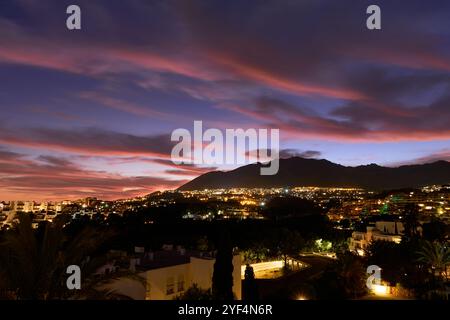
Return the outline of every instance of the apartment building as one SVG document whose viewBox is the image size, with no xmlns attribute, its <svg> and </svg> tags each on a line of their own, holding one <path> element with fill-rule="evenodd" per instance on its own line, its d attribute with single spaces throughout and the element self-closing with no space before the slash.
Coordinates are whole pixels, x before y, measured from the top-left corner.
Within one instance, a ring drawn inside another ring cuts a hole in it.
<svg viewBox="0 0 450 320">
<path fill-rule="evenodd" d="M 130 270 L 135 272 L 143 278 L 143 284 L 131 278 L 123 278 L 118 280 L 107 287 L 136 300 L 172 300 L 181 295 L 188 289 L 195 284 L 202 289 L 211 289 L 215 259 L 213 254 L 204 252 L 186 250 L 180 247 L 165 246 L 162 251 L 150 252 L 143 252 L 143 249 L 138 248 L 136 254 L 130 260 Z M 233 256 L 233 292 L 237 300 L 241 300 L 241 257 L 237 252 Z"/>
<path fill-rule="evenodd" d="M 366 232 L 354 231 L 350 239 L 349 248 L 350 251 L 358 253 L 360 255 L 364 255 L 365 250 L 366 250 L 372 241 L 389 241 L 397 243 L 401 243 L 401 237 L 404 232 L 404 227 L 402 222 L 394 221 L 378 221 L 373 225 L 366 227 Z"/>
</svg>

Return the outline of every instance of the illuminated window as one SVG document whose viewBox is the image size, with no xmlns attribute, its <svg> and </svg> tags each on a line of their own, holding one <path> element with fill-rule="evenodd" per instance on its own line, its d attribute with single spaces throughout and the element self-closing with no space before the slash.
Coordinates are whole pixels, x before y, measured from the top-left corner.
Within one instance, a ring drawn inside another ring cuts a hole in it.
<svg viewBox="0 0 450 320">
<path fill-rule="evenodd" d="M 166 288 L 166 294 L 169 295 L 174 293 L 174 279 L 173 277 L 169 277 L 168 279 L 167 277 Z"/>
</svg>

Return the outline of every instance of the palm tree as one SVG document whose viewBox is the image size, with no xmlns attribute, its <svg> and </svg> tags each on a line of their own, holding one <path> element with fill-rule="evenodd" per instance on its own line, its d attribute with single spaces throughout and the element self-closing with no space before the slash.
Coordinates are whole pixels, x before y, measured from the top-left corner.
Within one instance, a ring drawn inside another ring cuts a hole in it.
<svg viewBox="0 0 450 320">
<path fill-rule="evenodd" d="M 93 277 L 97 269 L 105 263 L 109 257 L 97 254 L 98 248 L 113 236 L 113 232 L 97 228 L 87 227 L 70 239 L 64 234 L 64 229 L 67 219 L 57 217 L 51 224 L 47 223 L 43 228 L 43 233 L 41 234 L 32 228 L 32 221 L 30 215 L 20 213 L 17 225 L 6 233 L 3 241 L 0 245 L 0 288 L 5 298 L 16 299 L 36 299 L 40 300 L 57 299 L 65 299 L 83 296 L 84 298 L 95 297 L 103 290 L 96 290 L 100 285 L 125 275 L 119 273 L 106 276 Z M 67 275 L 66 268 L 70 265 L 78 265 L 82 270 L 83 282 L 82 290 L 77 292 L 67 289 L 66 284 Z M 102 293 L 103 297 L 113 297 L 116 293 L 110 290 Z"/>
<path fill-rule="evenodd" d="M 450 264 L 450 251 L 448 247 L 444 244 L 437 242 L 424 241 L 420 249 L 417 253 L 417 261 L 426 265 L 430 270 L 433 276 L 437 276 L 438 278 L 442 278 L 448 281 L 447 269 Z"/>
</svg>

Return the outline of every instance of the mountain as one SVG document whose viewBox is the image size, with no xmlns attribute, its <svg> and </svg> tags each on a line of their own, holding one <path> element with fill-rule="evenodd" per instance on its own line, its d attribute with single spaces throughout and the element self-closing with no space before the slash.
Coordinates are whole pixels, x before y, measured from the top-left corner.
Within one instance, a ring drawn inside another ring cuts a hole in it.
<svg viewBox="0 0 450 320">
<path fill-rule="evenodd" d="M 178 191 L 229 188 L 238 187 L 257 188 L 307 186 L 330 187 L 357 187 L 376 190 L 404 188 L 436 184 L 450 184 L 450 161 L 439 161 L 427 164 L 413 165 L 406 165 L 394 168 L 381 166 L 374 164 L 351 167 L 339 165 L 326 160 L 308 159 L 296 157 L 286 159 L 280 159 L 279 170 L 276 175 L 268 176 L 260 175 L 260 167 L 265 165 L 259 163 L 243 166 L 231 171 L 215 171 L 204 174 L 181 186 Z"/>
</svg>

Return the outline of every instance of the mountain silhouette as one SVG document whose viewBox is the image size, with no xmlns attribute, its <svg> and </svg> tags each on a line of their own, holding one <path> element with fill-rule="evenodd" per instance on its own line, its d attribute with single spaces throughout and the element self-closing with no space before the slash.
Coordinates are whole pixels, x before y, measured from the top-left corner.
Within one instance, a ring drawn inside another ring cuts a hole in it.
<svg viewBox="0 0 450 320">
<path fill-rule="evenodd" d="M 307 186 L 328 187 L 355 187 L 376 190 L 380 190 L 417 187 L 436 184 L 450 184 L 450 161 L 440 161 L 424 164 L 405 165 L 398 167 L 385 167 L 374 164 L 352 167 L 336 164 L 327 160 L 309 159 L 298 157 L 284 159 L 280 159 L 279 170 L 276 175 L 260 175 L 260 168 L 266 164 L 257 163 L 248 165 L 229 171 L 213 171 L 202 175 L 185 184 L 178 189 L 182 191 L 194 190 L 230 188 L 261 188 Z"/>
</svg>

